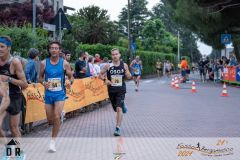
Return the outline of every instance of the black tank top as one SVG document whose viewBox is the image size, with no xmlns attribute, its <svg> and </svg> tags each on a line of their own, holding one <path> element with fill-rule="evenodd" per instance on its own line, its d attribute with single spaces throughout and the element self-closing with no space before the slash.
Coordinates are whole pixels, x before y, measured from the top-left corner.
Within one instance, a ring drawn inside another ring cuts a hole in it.
<svg viewBox="0 0 240 160">
<path fill-rule="evenodd" d="M 125 72 L 124 63 L 125 62 L 121 61 L 119 66 L 114 66 L 114 64 L 112 63 L 110 63 L 110 66 L 107 72 L 107 76 L 108 80 L 110 80 L 113 84 L 108 86 L 109 92 L 113 92 L 124 91 L 122 92 L 126 91 L 126 85 L 124 80 L 125 78 Z"/>
<path fill-rule="evenodd" d="M 0 66 L 0 75 L 5 75 L 13 78 L 18 80 L 19 79 L 16 74 L 11 74 L 10 71 L 10 66 L 13 59 L 13 57 L 11 57 L 7 63 L 2 66 Z M 11 83 L 9 83 L 9 95 L 14 95 L 21 94 L 21 90 L 20 87 L 15 85 Z"/>
</svg>

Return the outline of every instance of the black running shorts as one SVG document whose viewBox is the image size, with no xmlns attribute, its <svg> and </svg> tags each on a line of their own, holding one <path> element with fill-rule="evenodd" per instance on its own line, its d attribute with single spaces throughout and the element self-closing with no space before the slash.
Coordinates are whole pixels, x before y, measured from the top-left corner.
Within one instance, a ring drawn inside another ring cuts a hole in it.
<svg viewBox="0 0 240 160">
<path fill-rule="evenodd" d="M 117 110 L 117 107 L 122 107 L 122 106 L 124 102 L 126 92 L 121 91 L 119 92 L 109 92 L 109 98 L 112 104 L 113 109 L 116 113 Z"/>
<path fill-rule="evenodd" d="M 11 115 L 17 115 L 21 111 L 23 103 L 23 97 L 20 93 L 19 95 L 10 95 L 10 104 L 8 108 L 7 107 L 7 112 Z"/>
</svg>

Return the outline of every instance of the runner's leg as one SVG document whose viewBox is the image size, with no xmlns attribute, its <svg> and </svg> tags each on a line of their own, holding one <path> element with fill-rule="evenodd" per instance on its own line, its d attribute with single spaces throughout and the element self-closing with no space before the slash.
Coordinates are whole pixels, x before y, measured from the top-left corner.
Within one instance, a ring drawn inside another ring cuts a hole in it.
<svg viewBox="0 0 240 160">
<path fill-rule="evenodd" d="M 60 117 L 63 110 L 64 105 L 64 101 L 57 101 L 59 102 L 55 102 L 53 109 L 53 125 L 52 134 L 52 138 L 56 138 L 59 132 L 61 123 L 60 121 Z"/>
<path fill-rule="evenodd" d="M 141 75 L 137 76 L 136 80 L 137 82 L 136 87 L 137 85 L 137 89 L 138 88 L 140 84 L 140 80 L 141 76 L 139 76 Z"/>
<path fill-rule="evenodd" d="M 20 113 L 19 113 L 15 115 L 10 115 L 10 120 L 9 125 L 11 132 L 14 138 L 15 137 L 21 137 L 21 134 L 19 126 L 20 120 Z"/>
<path fill-rule="evenodd" d="M 5 116 L 6 118 L 7 112 L 6 111 L 2 111 L 4 112 L 0 113 L 0 137 L 5 137 L 5 134 L 2 128 L 2 126 Z"/>
<path fill-rule="evenodd" d="M 45 104 L 45 109 L 47 118 L 49 125 L 53 125 L 53 108 L 54 106 L 49 104 Z"/>
<path fill-rule="evenodd" d="M 116 122 L 116 126 L 120 128 L 121 126 L 122 121 L 123 117 L 122 107 L 120 106 L 121 107 L 117 107 L 117 111 Z"/>
<path fill-rule="evenodd" d="M 161 70 L 157 69 L 157 74 L 159 80 L 160 77 L 160 71 Z"/>
</svg>

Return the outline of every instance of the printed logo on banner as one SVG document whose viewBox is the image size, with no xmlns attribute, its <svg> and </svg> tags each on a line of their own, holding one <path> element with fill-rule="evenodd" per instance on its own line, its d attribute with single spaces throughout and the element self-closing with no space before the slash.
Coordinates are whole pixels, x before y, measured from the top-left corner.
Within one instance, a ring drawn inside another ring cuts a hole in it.
<svg viewBox="0 0 240 160">
<path fill-rule="evenodd" d="M 199 142 L 198 142 L 195 144 L 190 144 L 182 143 L 178 144 L 177 149 L 177 156 L 180 157 L 191 157 L 194 153 L 199 154 L 202 156 L 211 157 L 220 157 L 233 155 L 234 148 L 228 146 L 228 141 L 224 139 L 219 139 L 215 144 L 211 146 L 207 146 Z"/>
</svg>

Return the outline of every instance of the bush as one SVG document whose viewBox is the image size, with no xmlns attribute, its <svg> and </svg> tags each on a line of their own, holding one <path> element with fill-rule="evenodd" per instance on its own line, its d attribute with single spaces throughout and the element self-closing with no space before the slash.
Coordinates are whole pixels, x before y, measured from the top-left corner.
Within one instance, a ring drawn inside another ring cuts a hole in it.
<svg viewBox="0 0 240 160">
<path fill-rule="evenodd" d="M 173 54 L 166 54 L 158 52 L 144 51 L 137 51 L 135 54 L 140 56 L 144 67 L 143 74 L 151 74 L 155 73 L 156 69 L 155 68 L 156 61 L 158 58 L 162 61 L 164 60 L 168 60 L 172 62 L 173 63 L 175 63 L 175 57 L 177 57 Z M 122 58 L 126 63 L 127 61 L 127 48 L 120 47 L 116 46 L 104 45 L 100 44 L 92 45 L 84 44 L 80 44 L 76 49 L 77 57 L 75 57 L 75 61 L 79 56 L 79 54 L 81 50 L 89 52 L 89 54 L 94 55 L 95 53 L 99 53 L 101 56 L 102 57 L 106 57 L 111 58 L 110 51 L 114 48 L 119 48 L 119 49 L 122 54 Z"/>
<path fill-rule="evenodd" d="M 29 49 L 34 47 L 38 49 L 43 52 L 46 52 L 46 48 L 48 43 L 48 32 L 40 28 L 37 28 L 36 31 L 36 35 L 33 34 L 32 29 L 30 25 L 25 25 L 27 26 L 19 27 L 12 27 L 0 26 L 0 34 L 3 35 L 10 36 L 13 42 L 12 50 L 13 54 L 15 52 L 20 53 L 21 56 L 25 58 L 27 57 L 27 53 Z"/>
</svg>

